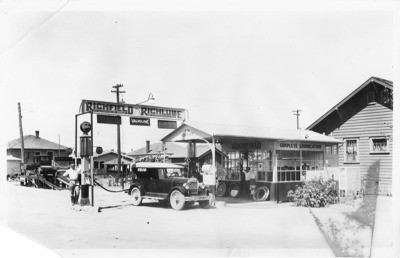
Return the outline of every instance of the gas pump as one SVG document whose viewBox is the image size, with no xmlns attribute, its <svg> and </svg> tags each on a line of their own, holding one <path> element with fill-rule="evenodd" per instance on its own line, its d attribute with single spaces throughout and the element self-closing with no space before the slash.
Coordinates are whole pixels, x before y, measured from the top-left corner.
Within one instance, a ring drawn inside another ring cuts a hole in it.
<svg viewBox="0 0 400 258">
<path fill-rule="evenodd" d="M 80 204 L 82 206 L 90 205 L 89 194 L 89 187 L 91 184 L 91 166 L 92 168 L 91 162 L 93 154 L 93 149 L 92 138 L 88 134 L 92 128 L 90 123 L 85 121 L 81 123 L 80 128 L 84 135 L 80 137 L 80 155 L 82 159 L 81 193 L 81 197 Z"/>
</svg>

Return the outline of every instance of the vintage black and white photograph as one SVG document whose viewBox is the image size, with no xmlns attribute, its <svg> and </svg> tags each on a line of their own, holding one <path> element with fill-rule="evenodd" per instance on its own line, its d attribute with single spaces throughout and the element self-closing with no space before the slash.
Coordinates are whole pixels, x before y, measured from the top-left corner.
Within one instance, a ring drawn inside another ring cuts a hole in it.
<svg viewBox="0 0 400 258">
<path fill-rule="evenodd" d="M 1 181 L 1 232 L 3 257 L 374 257 L 399 257 L 400 225 L 398 207 L 398 149 L 394 110 L 398 109 L 394 85 L 400 80 L 400 1 L 180 1 L 15 0 L 0 2 L 0 58 L 2 98 L 1 171 L 5 172 Z"/>
</svg>

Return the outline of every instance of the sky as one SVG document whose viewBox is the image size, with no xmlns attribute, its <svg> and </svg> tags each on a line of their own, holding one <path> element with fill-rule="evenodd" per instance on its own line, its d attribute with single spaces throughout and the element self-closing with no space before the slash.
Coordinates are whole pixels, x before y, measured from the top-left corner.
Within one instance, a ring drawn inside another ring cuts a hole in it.
<svg viewBox="0 0 400 258">
<path fill-rule="evenodd" d="M 238 125 L 242 124 L 276 128 L 297 128 L 293 110 L 301 109 L 300 128 L 307 127 L 373 75 L 388 80 L 398 80 L 399 41 L 398 34 L 398 6 L 393 9 L 393 2 L 367 1 L 340 1 L 300 2 L 245 1 L 201 1 L 134 1 L 128 5 L 126 1 L 33 1 L 14 1 L 3 7 L 1 33 L 7 37 L 0 44 L 2 103 L 4 112 L 2 145 L 19 137 L 18 109 L 17 102 L 21 103 L 23 134 L 28 135 L 40 131 L 41 137 L 68 147 L 74 147 L 75 116 L 83 99 L 116 102 L 116 94 L 111 92 L 113 85 L 123 84 L 125 93 L 120 96 L 128 104 L 135 104 L 146 100 L 151 92 L 156 100 L 152 105 L 188 109 L 189 121 Z M 124 153 L 143 147 L 146 141 L 157 142 L 172 130 L 158 129 L 154 119 L 150 128 L 130 125 L 128 118 L 124 116 L 121 127 L 121 148 Z M 115 125 L 94 124 L 94 146 L 117 150 L 117 130 Z"/>
</svg>

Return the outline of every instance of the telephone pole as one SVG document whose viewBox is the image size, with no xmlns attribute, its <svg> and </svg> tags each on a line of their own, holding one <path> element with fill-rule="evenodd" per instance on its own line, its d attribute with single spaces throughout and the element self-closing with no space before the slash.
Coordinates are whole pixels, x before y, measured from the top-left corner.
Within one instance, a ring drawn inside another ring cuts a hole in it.
<svg viewBox="0 0 400 258">
<path fill-rule="evenodd" d="M 301 129 L 299 127 L 299 120 L 300 112 L 303 110 L 297 110 L 299 109 L 292 111 L 293 113 L 293 115 L 297 116 L 297 129 Z"/>
<path fill-rule="evenodd" d="M 118 163 L 118 176 L 122 175 L 121 174 L 121 155 L 120 130 L 120 124 L 117 124 L 117 145 Z M 115 93 L 116 93 L 117 101 L 117 103 L 120 103 L 119 98 L 120 93 L 125 93 L 125 91 L 121 91 L 120 88 L 124 86 L 122 84 L 118 84 L 114 86 L 111 87 L 117 89 L 110 92 Z M 123 191 L 124 189 L 124 178 L 122 178 L 122 183 L 121 181 L 122 189 Z"/>
<path fill-rule="evenodd" d="M 22 123 L 21 106 L 19 102 L 18 102 L 19 124 L 20 135 L 21 145 L 21 155 L 22 163 L 24 166 L 25 162 L 24 147 L 24 141 L 23 132 Z"/>
</svg>

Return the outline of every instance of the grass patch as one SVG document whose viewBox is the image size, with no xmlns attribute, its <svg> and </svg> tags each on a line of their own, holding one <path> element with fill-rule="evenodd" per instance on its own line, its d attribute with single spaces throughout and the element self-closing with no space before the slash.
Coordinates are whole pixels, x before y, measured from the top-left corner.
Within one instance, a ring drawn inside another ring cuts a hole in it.
<svg viewBox="0 0 400 258">
<path fill-rule="evenodd" d="M 314 217 L 317 224 L 331 248 L 336 256 L 369 257 L 370 255 L 376 203 L 376 197 L 370 197 L 356 200 L 352 205 L 342 204 L 338 204 L 332 205 L 326 208 L 310 208 L 310 212 Z"/>
</svg>

